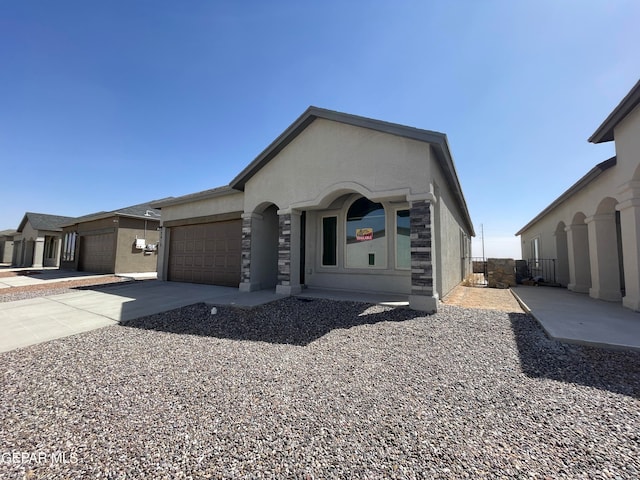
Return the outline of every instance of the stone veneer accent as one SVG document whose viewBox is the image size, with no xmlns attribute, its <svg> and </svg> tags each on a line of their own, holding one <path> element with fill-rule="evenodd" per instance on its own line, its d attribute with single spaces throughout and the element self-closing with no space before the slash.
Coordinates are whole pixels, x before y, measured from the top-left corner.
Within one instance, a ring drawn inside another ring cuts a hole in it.
<svg viewBox="0 0 640 480">
<path fill-rule="evenodd" d="M 425 200 L 411 202 L 410 215 L 410 240 L 411 262 L 411 295 L 433 296 L 433 280 L 432 247 L 431 203 Z"/>
<path fill-rule="evenodd" d="M 278 256 L 278 279 L 279 285 L 288 286 L 290 285 L 291 268 L 291 214 L 279 214 L 279 233 Z"/>
<path fill-rule="evenodd" d="M 515 287 L 516 285 L 515 267 L 516 263 L 514 259 L 507 259 L 489 258 L 487 260 L 488 282 L 488 287 L 493 288 L 504 288 Z"/>
<path fill-rule="evenodd" d="M 252 220 L 251 216 L 243 216 L 242 221 L 242 235 L 241 246 L 242 250 L 241 257 L 241 283 L 250 283 L 251 243 L 251 234 Z"/>
</svg>

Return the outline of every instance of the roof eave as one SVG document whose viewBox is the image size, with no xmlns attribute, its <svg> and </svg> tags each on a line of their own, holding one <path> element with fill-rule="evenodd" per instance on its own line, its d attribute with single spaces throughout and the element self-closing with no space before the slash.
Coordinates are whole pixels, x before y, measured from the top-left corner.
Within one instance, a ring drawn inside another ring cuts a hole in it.
<svg viewBox="0 0 640 480">
<path fill-rule="evenodd" d="M 517 232 L 514 236 L 519 236 L 566 200 L 579 192 L 603 173 L 603 172 L 616 165 L 617 161 L 616 155 L 598 164 L 587 173 L 558 197 L 535 217 Z"/>
<path fill-rule="evenodd" d="M 595 144 L 602 143 L 614 140 L 614 129 L 640 102 L 640 79 L 629 92 L 608 116 L 593 134 L 589 137 L 588 141 Z"/>
<path fill-rule="evenodd" d="M 149 205 L 153 208 L 160 210 L 164 207 L 173 206 L 213 198 L 225 196 L 233 194 L 241 193 L 243 192 L 228 186 L 221 187 L 192 194 L 185 195 L 181 197 L 173 197 L 164 201 L 153 202 Z"/>
<path fill-rule="evenodd" d="M 444 134 L 440 134 L 441 138 L 436 142 L 432 142 L 432 144 L 443 157 L 440 161 L 448 181 L 451 186 L 453 187 L 454 193 L 467 226 L 470 236 L 475 237 L 475 232 L 468 208 L 462 189 L 454 162 L 449 148 L 447 136 Z"/>
</svg>

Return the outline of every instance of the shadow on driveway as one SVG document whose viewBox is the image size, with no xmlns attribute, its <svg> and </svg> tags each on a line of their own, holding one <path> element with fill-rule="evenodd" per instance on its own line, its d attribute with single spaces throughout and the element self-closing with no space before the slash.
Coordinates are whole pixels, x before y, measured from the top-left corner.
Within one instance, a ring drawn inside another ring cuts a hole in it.
<svg viewBox="0 0 640 480">
<path fill-rule="evenodd" d="M 521 367 L 526 375 L 533 378 L 546 378 L 562 382 L 572 383 L 633 397 L 640 398 L 640 352 L 615 350 L 563 343 L 549 338 L 533 317 L 523 313 L 510 313 L 509 316 L 519 352 Z"/>
<path fill-rule="evenodd" d="M 217 307 L 217 314 L 211 315 L 211 307 L 201 303 L 162 314 L 121 322 L 122 326 L 180 334 L 200 335 L 225 339 L 305 346 L 336 329 L 348 329 L 353 327 L 387 321 L 400 322 L 412 319 L 422 315 L 409 309 L 382 307 L 353 302 L 339 302 L 321 299 L 302 299 L 294 297 L 289 297 L 267 305 L 247 310 L 228 306 Z"/>
</svg>

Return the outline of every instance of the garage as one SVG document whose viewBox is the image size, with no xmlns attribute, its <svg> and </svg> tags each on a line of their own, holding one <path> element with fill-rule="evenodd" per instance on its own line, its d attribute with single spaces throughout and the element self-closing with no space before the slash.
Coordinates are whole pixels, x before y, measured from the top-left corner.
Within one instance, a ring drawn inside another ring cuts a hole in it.
<svg viewBox="0 0 640 480">
<path fill-rule="evenodd" d="M 241 259 L 241 241 L 242 233 L 241 220 L 225 221 L 172 227 L 170 231 L 168 280 L 173 281 L 218 285 L 238 287 L 240 281 Z"/>
<path fill-rule="evenodd" d="M 83 271 L 99 273 L 114 273 L 115 234 L 114 232 L 90 235 L 84 235 L 80 237 L 80 253 L 79 270 Z"/>
</svg>

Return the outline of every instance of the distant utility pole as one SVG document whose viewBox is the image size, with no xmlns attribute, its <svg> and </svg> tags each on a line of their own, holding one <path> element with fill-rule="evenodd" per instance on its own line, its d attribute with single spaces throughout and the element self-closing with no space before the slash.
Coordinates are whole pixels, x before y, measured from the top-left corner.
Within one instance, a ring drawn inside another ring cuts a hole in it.
<svg viewBox="0 0 640 480">
<path fill-rule="evenodd" d="M 482 256 L 484 262 L 485 260 L 485 252 L 484 241 L 484 237 L 483 224 L 481 224 L 481 229 L 482 247 Z"/>
</svg>

